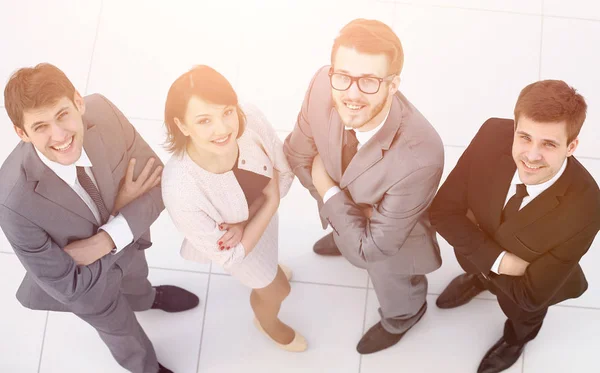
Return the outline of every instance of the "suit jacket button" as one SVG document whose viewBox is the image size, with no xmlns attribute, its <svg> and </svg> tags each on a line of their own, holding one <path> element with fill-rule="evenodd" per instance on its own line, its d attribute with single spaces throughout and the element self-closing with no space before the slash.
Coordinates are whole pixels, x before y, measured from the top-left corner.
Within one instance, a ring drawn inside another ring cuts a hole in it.
<svg viewBox="0 0 600 373">
<path fill-rule="evenodd" d="M 263 170 L 266 171 L 267 170 L 267 166 L 265 166 L 267 165 L 263 166 Z"/>
<path fill-rule="evenodd" d="M 247 163 L 246 162 L 246 161 L 242 159 L 241 162 L 243 164 Z"/>
</svg>

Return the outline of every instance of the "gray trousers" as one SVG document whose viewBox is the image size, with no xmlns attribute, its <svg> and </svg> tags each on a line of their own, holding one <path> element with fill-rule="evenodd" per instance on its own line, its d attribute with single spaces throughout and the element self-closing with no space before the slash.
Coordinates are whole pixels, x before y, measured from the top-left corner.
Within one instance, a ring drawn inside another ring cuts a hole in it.
<svg viewBox="0 0 600 373">
<path fill-rule="evenodd" d="M 141 311 L 148 310 L 153 304 L 155 292 L 147 278 L 148 274 L 148 267 L 143 250 L 138 250 L 127 268 L 118 267 L 114 275 L 110 277 L 104 299 L 88 313 L 74 313 L 80 318 L 95 328 L 117 362 L 124 368 L 133 373 L 158 373 L 158 363 L 154 349 L 148 337 L 137 320 L 134 311 Z"/>
<path fill-rule="evenodd" d="M 426 299 L 428 282 L 425 275 L 405 275 L 390 273 L 373 273 L 367 269 L 380 305 L 379 312 L 383 328 L 387 331 L 394 334 L 400 334 L 405 332 L 418 322 L 425 312 L 427 307 Z"/>
</svg>

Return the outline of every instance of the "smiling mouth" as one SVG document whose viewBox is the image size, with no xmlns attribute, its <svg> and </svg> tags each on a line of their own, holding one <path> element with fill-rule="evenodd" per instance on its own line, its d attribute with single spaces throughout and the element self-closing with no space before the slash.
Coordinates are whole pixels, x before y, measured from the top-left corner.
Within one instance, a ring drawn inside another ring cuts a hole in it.
<svg viewBox="0 0 600 373">
<path fill-rule="evenodd" d="M 344 102 L 345 107 L 349 109 L 349 110 L 353 112 L 357 112 L 366 107 L 366 105 L 354 104 L 346 102 Z"/>
<path fill-rule="evenodd" d="M 535 172 L 539 170 L 544 167 L 543 165 L 539 165 L 531 164 L 527 162 L 523 161 L 520 162 L 525 166 L 526 171 L 527 170 L 533 172 Z"/>
<path fill-rule="evenodd" d="M 69 140 L 68 140 L 62 144 L 51 146 L 52 149 L 56 151 L 61 153 L 65 153 L 69 151 L 72 147 L 74 140 L 74 136 L 71 136 Z"/>
<path fill-rule="evenodd" d="M 227 143 L 228 143 L 229 140 L 231 136 L 231 134 L 230 134 L 226 136 L 212 141 L 211 142 L 217 145 L 221 146 Z"/>
</svg>

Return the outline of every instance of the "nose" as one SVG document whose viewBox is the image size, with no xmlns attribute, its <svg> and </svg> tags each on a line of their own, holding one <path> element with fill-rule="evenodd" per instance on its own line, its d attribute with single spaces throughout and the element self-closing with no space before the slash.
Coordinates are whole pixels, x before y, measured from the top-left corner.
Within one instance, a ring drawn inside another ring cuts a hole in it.
<svg viewBox="0 0 600 373">
<path fill-rule="evenodd" d="M 229 127 L 225 121 L 221 119 L 222 120 L 216 120 L 214 124 L 213 131 L 214 136 L 216 137 L 224 135 L 230 132 L 230 128 Z"/>
<path fill-rule="evenodd" d="M 531 146 L 526 153 L 526 155 L 528 159 L 528 161 L 532 162 L 536 162 L 542 160 L 542 154 L 539 150 L 537 146 Z"/>
<path fill-rule="evenodd" d="M 347 91 L 347 95 L 350 100 L 356 100 L 362 97 L 362 92 L 359 90 L 357 81 L 354 81 L 348 89 Z"/>
<path fill-rule="evenodd" d="M 51 124 L 51 138 L 53 142 L 60 143 L 66 140 L 67 135 L 67 131 L 64 129 L 59 125 L 55 123 Z"/>
</svg>

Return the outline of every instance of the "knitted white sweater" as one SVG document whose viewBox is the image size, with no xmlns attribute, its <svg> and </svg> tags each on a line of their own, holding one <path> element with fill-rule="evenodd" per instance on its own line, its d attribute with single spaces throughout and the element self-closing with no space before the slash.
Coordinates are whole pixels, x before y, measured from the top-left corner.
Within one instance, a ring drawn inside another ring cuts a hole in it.
<svg viewBox="0 0 600 373">
<path fill-rule="evenodd" d="M 203 262 L 210 260 L 221 265 L 226 271 L 239 278 L 245 284 L 252 287 L 262 287 L 268 285 L 273 279 L 277 270 L 277 238 L 278 232 L 277 215 L 275 215 L 262 237 L 249 255 L 245 258 L 245 250 L 241 243 L 229 250 L 219 250 L 218 241 L 224 233 L 217 228 L 220 223 L 237 223 L 248 219 L 248 205 L 243 192 L 232 171 L 216 174 L 207 171 L 198 166 L 185 151 L 181 156 L 174 156 L 166 163 L 162 176 L 162 193 L 165 206 L 177 229 L 182 232 L 185 238 L 181 248 L 181 255 L 188 260 Z M 280 196 L 284 197 L 288 192 L 294 177 L 283 151 L 283 144 L 262 113 L 255 106 L 243 105 L 247 120 L 244 132 L 238 140 L 239 152 L 238 167 L 271 178 L 273 174 L 273 167 L 279 171 Z"/>
</svg>

